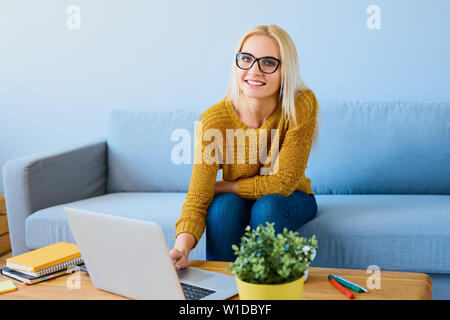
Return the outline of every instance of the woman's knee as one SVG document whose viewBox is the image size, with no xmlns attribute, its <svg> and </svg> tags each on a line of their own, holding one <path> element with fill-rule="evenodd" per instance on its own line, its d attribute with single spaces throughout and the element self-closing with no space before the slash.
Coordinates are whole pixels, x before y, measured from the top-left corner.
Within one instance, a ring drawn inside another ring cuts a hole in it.
<svg viewBox="0 0 450 320">
<path fill-rule="evenodd" d="M 247 215 L 248 207 L 244 199 L 240 198 L 238 195 L 231 193 L 222 193 L 216 195 L 213 200 L 208 209 L 207 220 L 208 225 L 211 222 L 217 225 L 217 223 L 223 223 L 225 219 L 233 221 L 237 219 L 239 220 L 243 215 Z"/>
<path fill-rule="evenodd" d="M 317 214 L 318 208 L 315 196 L 311 194 L 307 194 L 303 192 L 299 191 L 295 191 L 295 194 L 292 195 L 293 199 L 293 204 L 291 210 L 294 218 L 300 218 L 302 224 L 303 224 L 313 219 Z"/>
<path fill-rule="evenodd" d="M 277 226 L 284 226 L 288 222 L 288 218 L 284 204 L 286 200 L 286 196 L 275 194 L 270 194 L 262 197 L 256 201 L 253 205 L 251 212 L 251 223 L 252 229 L 256 228 L 257 226 L 261 224 L 265 226 L 267 222 L 271 223 L 275 222 L 275 229 L 278 230 Z"/>
</svg>

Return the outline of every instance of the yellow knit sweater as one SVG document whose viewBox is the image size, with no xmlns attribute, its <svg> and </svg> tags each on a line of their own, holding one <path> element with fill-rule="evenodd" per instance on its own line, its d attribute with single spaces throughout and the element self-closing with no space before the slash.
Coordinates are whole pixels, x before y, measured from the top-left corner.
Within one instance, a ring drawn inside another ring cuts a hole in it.
<svg viewBox="0 0 450 320">
<path fill-rule="evenodd" d="M 297 126 L 291 121 L 285 121 L 280 102 L 260 128 L 253 129 L 244 124 L 237 114 L 231 101 L 225 98 L 206 110 L 201 116 L 196 130 L 195 157 L 189 188 L 180 217 L 176 224 L 176 236 L 183 232 L 188 232 L 194 235 L 197 244 L 204 232 L 208 208 L 214 197 L 214 190 L 218 170 L 222 169 L 222 179 L 229 181 L 238 181 L 238 193 L 240 197 L 247 199 L 256 199 L 269 194 L 277 194 L 288 196 L 295 190 L 299 190 L 309 194 L 314 194 L 311 189 L 311 180 L 305 176 L 305 172 L 312 144 L 316 122 L 318 106 L 317 100 L 313 92 L 307 89 L 295 98 L 295 107 Z M 233 137 L 232 133 L 239 133 L 239 129 L 248 134 L 244 143 L 239 144 L 238 135 Z M 264 168 L 273 174 L 262 173 Z M 260 154 L 267 154 L 266 158 Z"/>
</svg>

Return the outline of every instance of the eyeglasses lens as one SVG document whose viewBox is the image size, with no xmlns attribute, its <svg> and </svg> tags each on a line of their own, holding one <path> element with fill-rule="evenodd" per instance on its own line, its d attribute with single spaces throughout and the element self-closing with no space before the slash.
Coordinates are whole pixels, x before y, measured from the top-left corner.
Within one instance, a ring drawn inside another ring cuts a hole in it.
<svg viewBox="0 0 450 320">
<path fill-rule="evenodd" d="M 277 60 L 269 58 L 263 58 L 265 59 L 260 59 L 259 62 L 260 70 L 265 73 L 272 73 L 277 68 L 278 62 Z M 236 59 L 238 67 L 242 69 L 250 69 L 255 59 L 251 56 L 246 54 L 238 54 Z"/>
</svg>

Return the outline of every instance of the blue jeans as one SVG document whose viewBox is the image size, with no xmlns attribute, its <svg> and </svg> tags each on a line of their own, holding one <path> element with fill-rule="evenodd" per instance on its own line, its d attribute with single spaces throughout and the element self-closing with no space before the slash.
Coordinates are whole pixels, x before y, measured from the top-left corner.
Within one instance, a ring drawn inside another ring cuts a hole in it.
<svg viewBox="0 0 450 320">
<path fill-rule="evenodd" d="M 289 230 L 295 230 L 315 217 L 317 212 L 317 204 L 314 195 L 309 194 L 296 190 L 288 197 L 281 195 L 273 194 L 264 196 L 257 200 L 250 200 L 244 199 L 233 193 L 222 193 L 215 196 L 208 210 L 206 232 L 206 259 L 218 261 L 234 261 L 236 257 L 231 247 L 233 243 L 239 246 L 241 239 L 245 232 L 245 226 L 250 225 L 253 231 L 260 224 L 266 227 L 266 222 L 274 222 L 275 233 L 281 233 L 285 227 Z"/>
</svg>

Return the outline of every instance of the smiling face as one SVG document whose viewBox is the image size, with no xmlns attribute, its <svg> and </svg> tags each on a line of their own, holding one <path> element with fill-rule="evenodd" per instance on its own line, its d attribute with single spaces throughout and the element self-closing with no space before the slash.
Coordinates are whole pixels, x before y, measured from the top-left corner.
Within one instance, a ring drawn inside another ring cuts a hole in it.
<svg viewBox="0 0 450 320">
<path fill-rule="evenodd" d="M 264 73 L 258 68 L 258 62 L 255 62 L 249 70 L 244 70 L 236 67 L 237 73 L 237 79 L 240 89 L 245 96 L 249 98 L 267 98 L 275 95 L 278 96 L 278 92 L 281 84 L 281 66 L 273 73 L 270 74 Z M 276 40 L 269 36 L 265 35 L 251 35 L 244 43 L 242 47 L 241 52 L 249 53 L 257 58 L 270 56 L 281 60 L 279 46 Z M 259 82 L 263 82 L 265 84 L 260 86 L 256 85 L 252 85 L 247 81 L 252 80 Z"/>
</svg>

